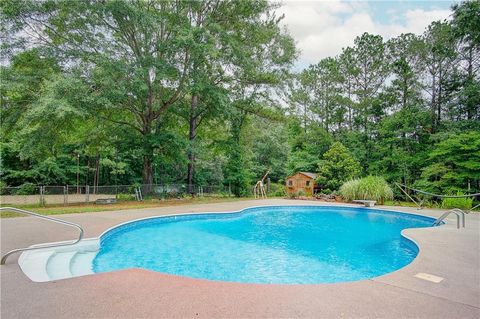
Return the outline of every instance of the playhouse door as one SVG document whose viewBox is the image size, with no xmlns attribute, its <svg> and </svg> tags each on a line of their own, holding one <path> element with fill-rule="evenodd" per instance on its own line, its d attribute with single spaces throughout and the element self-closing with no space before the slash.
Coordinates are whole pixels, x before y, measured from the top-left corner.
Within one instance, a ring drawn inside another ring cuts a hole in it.
<svg viewBox="0 0 480 319">
<path fill-rule="evenodd" d="M 296 187 L 298 192 L 302 191 L 305 192 L 304 188 L 305 184 L 304 180 L 300 179 L 296 179 Z"/>
</svg>

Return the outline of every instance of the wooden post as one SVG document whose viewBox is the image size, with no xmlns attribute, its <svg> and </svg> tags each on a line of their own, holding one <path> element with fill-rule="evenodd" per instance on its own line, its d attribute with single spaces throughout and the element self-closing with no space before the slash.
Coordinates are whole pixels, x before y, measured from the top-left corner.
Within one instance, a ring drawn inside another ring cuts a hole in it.
<svg viewBox="0 0 480 319">
<path fill-rule="evenodd" d="M 63 188 L 64 200 L 64 206 L 68 205 L 67 204 L 68 188 L 68 186 L 64 186 Z"/>
<path fill-rule="evenodd" d="M 79 178 L 80 174 L 79 163 L 80 155 L 81 154 L 77 153 L 77 194 L 81 193 L 80 192 L 79 183 Z"/>
<path fill-rule="evenodd" d="M 40 206 L 43 206 L 43 186 L 39 186 L 39 202 Z"/>
</svg>

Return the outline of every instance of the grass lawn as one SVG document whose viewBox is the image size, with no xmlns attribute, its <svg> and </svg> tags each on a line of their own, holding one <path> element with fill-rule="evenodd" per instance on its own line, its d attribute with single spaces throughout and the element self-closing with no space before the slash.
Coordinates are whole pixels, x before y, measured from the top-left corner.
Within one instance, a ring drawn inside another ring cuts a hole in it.
<svg viewBox="0 0 480 319">
<path fill-rule="evenodd" d="M 227 202 L 247 200 L 253 199 L 253 197 L 244 197 L 240 198 L 234 197 L 196 197 L 194 198 L 188 198 L 161 200 L 157 199 L 146 199 L 140 202 L 138 201 L 120 200 L 118 203 L 105 205 L 100 205 L 93 203 L 85 203 L 71 204 L 67 206 L 57 204 L 53 205 L 48 205 L 44 207 L 37 205 L 16 205 L 15 207 L 32 211 L 44 215 L 55 215 L 77 213 L 83 213 L 107 211 L 155 207 L 178 206 L 176 205 L 211 203 Z M 383 205 L 390 206 L 416 207 L 416 204 L 411 202 L 387 201 Z M 1 218 L 19 217 L 23 217 L 27 215 L 18 214 L 13 212 L 8 211 L 6 212 L 1 212 Z M 428 205 L 428 203 L 424 206 L 427 208 L 439 208 L 438 205 Z"/>
<path fill-rule="evenodd" d="M 85 213 L 106 211 L 158 207 L 172 206 L 188 204 L 214 203 L 247 200 L 252 198 L 222 197 L 196 197 L 194 198 L 170 199 L 166 200 L 152 199 L 146 199 L 140 202 L 136 201 L 120 201 L 114 204 L 100 205 L 93 203 L 88 203 L 70 204 L 69 206 L 57 205 L 48 205 L 44 207 L 37 205 L 16 205 L 14 207 L 32 211 L 44 215 L 54 215 L 76 213 Z M 14 213 L 14 212 L 7 211 L 1 213 L 1 218 L 20 217 L 26 216 L 26 215 Z"/>
</svg>

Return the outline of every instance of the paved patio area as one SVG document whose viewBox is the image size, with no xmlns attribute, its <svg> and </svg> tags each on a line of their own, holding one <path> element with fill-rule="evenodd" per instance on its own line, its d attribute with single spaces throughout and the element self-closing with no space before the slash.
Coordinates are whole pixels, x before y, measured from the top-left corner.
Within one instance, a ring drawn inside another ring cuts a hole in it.
<svg viewBox="0 0 480 319">
<path fill-rule="evenodd" d="M 480 318 L 480 214 L 468 214 L 465 229 L 457 230 L 454 217 L 449 218 L 446 225 L 434 228 L 408 230 L 404 233 L 420 245 L 420 254 L 410 265 L 398 271 L 372 279 L 348 283 L 309 285 L 262 285 L 218 282 L 186 278 L 139 269 L 132 269 L 43 283 L 32 283 L 22 272 L 17 264 L 18 255 L 11 256 L 5 265 L 1 267 L 1 318 L 235 318 L 297 318 L 301 317 L 318 318 Z M 274 199 L 245 201 L 226 203 L 204 204 L 82 214 L 61 215 L 60 218 L 81 224 L 86 229 L 86 237 L 95 237 L 111 226 L 130 220 L 150 216 L 180 213 L 230 211 L 252 206 L 267 205 L 332 205 L 327 203 Z M 41 243 L 73 239 L 76 235 L 71 229 L 29 217 L 1 219 L 1 248 L 2 254 L 11 249 Z M 444 211 L 436 210 L 421 210 L 383 206 L 378 208 L 395 210 L 437 217 Z M 435 283 L 414 277 L 417 273 L 426 273 L 445 278 L 441 283 Z"/>
</svg>

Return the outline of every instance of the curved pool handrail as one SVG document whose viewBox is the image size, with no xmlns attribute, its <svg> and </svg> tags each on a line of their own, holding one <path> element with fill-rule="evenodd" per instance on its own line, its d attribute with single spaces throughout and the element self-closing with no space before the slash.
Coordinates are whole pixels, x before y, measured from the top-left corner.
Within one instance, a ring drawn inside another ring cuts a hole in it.
<svg viewBox="0 0 480 319">
<path fill-rule="evenodd" d="M 464 229 L 465 227 L 465 213 L 463 210 L 456 208 L 455 208 L 448 211 L 443 214 L 438 218 L 437 218 L 433 224 L 433 226 L 437 226 L 440 225 L 445 218 L 452 213 L 456 215 L 457 219 L 457 229 L 461 228 L 460 227 L 460 219 L 462 219 L 462 225 Z"/>
<path fill-rule="evenodd" d="M 1 265 L 5 264 L 6 260 L 11 254 L 19 252 L 39 249 L 73 245 L 79 242 L 83 238 L 84 232 L 83 228 L 78 224 L 51 217 L 46 216 L 29 211 L 17 208 L 11 207 L 4 207 L 0 208 L 0 212 L 3 211 L 11 211 L 31 216 L 61 224 L 79 229 L 79 236 L 75 241 L 59 243 L 51 244 L 38 245 L 31 247 L 20 248 L 11 250 L 2 256 L 0 263 Z"/>
<path fill-rule="evenodd" d="M 457 208 L 456 208 L 452 209 L 452 210 L 457 212 L 461 214 L 462 218 L 462 225 L 464 229 L 465 227 L 465 218 L 467 213 L 468 215 L 468 211 L 462 211 L 464 210 Z"/>
</svg>

